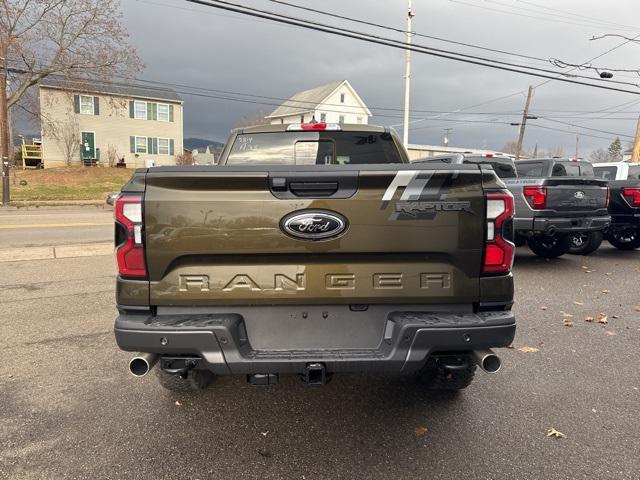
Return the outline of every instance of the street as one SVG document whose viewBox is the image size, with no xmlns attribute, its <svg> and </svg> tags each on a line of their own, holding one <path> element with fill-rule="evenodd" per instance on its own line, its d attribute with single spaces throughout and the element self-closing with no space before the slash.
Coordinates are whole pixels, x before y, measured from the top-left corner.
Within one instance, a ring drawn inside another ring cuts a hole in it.
<svg viewBox="0 0 640 480">
<path fill-rule="evenodd" d="M 46 245 L 57 245 L 100 242 L 111 241 L 113 237 L 113 217 L 111 209 L 93 208 L 78 209 L 59 208 L 0 210 L 0 238 L 2 242 L 0 248 L 12 248 Z"/>
<path fill-rule="evenodd" d="M 5 355 L 0 370 L 0 402 L 4 408 L 0 428 L 0 478 L 17 479 L 50 478 L 169 478 L 173 479 L 240 478 L 334 479 L 338 478 L 527 479 L 637 479 L 639 470 L 640 338 L 639 287 L 640 251 L 622 252 L 605 245 L 589 258 L 567 255 L 551 262 L 538 259 L 526 249 L 519 249 L 515 264 L 517 333 L 513 349 L 500 349 L 504 368 L 494 376 L 479 371 L 473 384 L 457 396 L 421 391 L 412 380 L 351 375 L 336 376 L 326 387 L 304 387 L 296 378 L 286 377 L 275 387 L 249 387 L 242 378 L 223 378 L 202 394 L 167 393 L 157 383 L 153 373 L 141 379 L 131 377 L 126 366 L 131 354 L 117 350 L 112 331 L 115 314 L 113 258 L 109 255 L 0 263 L 2 334 L 0 344 Z M 27 243 L 41 245 L 45 238 L 65 243 L 73 241 L 109 241 L 111 227 L 96 224 L 97 233 L 74 227 L 31 227 L 0 230 L 2 244 L 15 247 L 23 234 Z M 1 225 L 57 223 L 50 212 L 29 213 L 29 218 L 3 213 Z M 73 223 L 108 223 L 107 213 L 88 210 L 67 220 Z M 601 313 L 607 314 L 608 324 L 584 321 Z M 549 427 L 562 432 L 567 438 L 546 437 Z"/>
</svg>

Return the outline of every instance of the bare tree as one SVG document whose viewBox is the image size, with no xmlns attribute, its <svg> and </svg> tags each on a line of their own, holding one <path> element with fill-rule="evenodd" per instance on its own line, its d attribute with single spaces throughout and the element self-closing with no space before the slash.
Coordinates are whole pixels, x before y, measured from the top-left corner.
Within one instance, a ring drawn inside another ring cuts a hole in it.
<svg viewBox="0 0 640 480">
<path fill-rule="evenodd" d="M 264 118 L 268 114 L 264 111 L 260 111 L 253 115 L 245 116 L 241 118 L 235 123 L 234 128 L 248 127 L 252 126 L 268 124 L 270 122 Z"/>
<path fill-rule="evenodd" d="M 184 152 L 175 156 L 176 165 L 182 166 L 187 165 L 192 165 L 194 164 L 194 160 L 192 155 L 191 152 L 185 151 Z"/>
<path fill-rule="evenodd" d="M 28 90 L 50 75 L 106 80 L 116 76 L 129 76 L 140 69 L 141 64 L 135 49 L 128 45 L 128 35 L 122 24 L 118 0 L 0 0 L 0 149 L 5 157 L 9 148 L 8 136 L 9 128 L 7 119 L 8 109 L 22 98 Z"/>
<path fill-rule="evenodd" d="M 110 167 L 114 167 L 117 162 L 118 162 L 119 158 L 116 146 L 112 144 L 109 144 L 107 148 L 107 156 L 108 166 Z"/>
<path fill-rule="evenodd" d="M 564 147 L 560 146 L 555 146 L 548 149 L 548 156 L 551 157 L 564 157 L 566 156 L 565 152 Z"/>
<path fill-rule="evenodd" d="M 589 157 L 592 162 L 595 163 L 601 163 L 610 162 L 611 160 L 609 154 L 606 150 L 600 148 L 591 152 Z"/>
<path fill-rule="evenodd" d="M 80 162 L 80 153 L 79 149 L 81 141 L 78 122 L 73 115 L 67 115 L 65 121 L 58 121 L 54 122 L 47 119 L 43 119 L 42 127 L 43 135 L 50 136 L 56 141 L 64 157 L 67 166 L 71 166 L 75 162 Z"/>
</svg>

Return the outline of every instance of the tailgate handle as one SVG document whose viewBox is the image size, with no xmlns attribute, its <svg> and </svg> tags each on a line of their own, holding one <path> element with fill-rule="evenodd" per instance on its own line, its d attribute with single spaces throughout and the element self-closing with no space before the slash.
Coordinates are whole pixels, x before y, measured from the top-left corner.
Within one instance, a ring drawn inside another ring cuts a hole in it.
<svg viewBox="0 0 640 480">
<path fill-rule="evenodd" d="M 289 185 L 289 190 L 295 195 L 300 197 L 311 196 L 330 196 L 337 192 L 339 187 L 338 182 L 291 182 Z"/>
</svg>

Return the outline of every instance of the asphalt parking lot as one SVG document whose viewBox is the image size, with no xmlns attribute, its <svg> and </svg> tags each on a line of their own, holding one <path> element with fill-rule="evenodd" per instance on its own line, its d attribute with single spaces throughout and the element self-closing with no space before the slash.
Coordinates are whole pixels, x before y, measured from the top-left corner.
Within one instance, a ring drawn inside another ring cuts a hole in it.
<svg viewBox="0 0 640 480">
<path fill-rule="evenodd" d="M 114 315 L 114 266 L 111 256 L 55 259 L 0 263 L 0 345 L 5 356 L 0 364 L 0 478 L 15 479 L 209 478 L 250 479 L 377 479 L 400 478 L 459 479 L 637 479 L 640 471 L 640 307 L 640 251 L 622 252 L 605 246 L 590 257 L 567 256 L 551 261 L 539 260 L 521 248 L 515 263 L 518 329 L 514 348 L 501 350 L 503 369 L 497 376 L 478 373 L 475 383 L 456 397 L 422 391 L 410 380 L 344 375 L 324 387 L 306 388 L 294 378 L 284 378 L 276 387 L 249 387 L 239 378 L 223 379 L 205 393 L 180 395 L 162 390 L 152 375 L 136 380 L 126 370 L 129 354 L 116 349 L 112 332 Z M 549 427 L 562 432 L 567 438 L 546 437 Z M 608 324 L 583 320 L 605 313 Z"/>
</svg>

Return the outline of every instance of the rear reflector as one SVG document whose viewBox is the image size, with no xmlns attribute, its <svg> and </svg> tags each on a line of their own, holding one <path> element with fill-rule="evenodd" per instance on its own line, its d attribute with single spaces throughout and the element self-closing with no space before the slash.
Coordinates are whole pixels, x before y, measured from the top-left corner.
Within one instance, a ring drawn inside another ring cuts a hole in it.
<svg viewBox="0 0 640 480">
<path fill-rule="evenodd" d="M 491 274 L 502 273 L 508 272 L 512 267 L 515 250 L 514 244 L 509 241 L 510 235 L 505 235 L 505 231 L 514 215 L 514 206 L 513 197 L 509 192 L 487 193 L 486 209 L 487 223 L 487 235 L 484 255 L 483 272 Z"/>
<path fill-rule="evenodd" d="M 523 194 L 527 202 L 532 209 L 537 210 L 542 210 L 546 208 L 547 195 L 547 191 L 546 187 L 529 186 L 527 187 L 523 187 Z"/>
<path fill-rule="evenodd" d="M 287 127 L 287 131 L 340 131 L 342 130 L 339 124 L 315 123 L 301 123 L 297 124 L 292 124 Z"/>
<path fill-rule="evenodd" d="M 120 277 L 146 278 L 147 274 L 142 234 L 142 196 L 119 196 L 116 201 L 114 212 L 115 221 L 124 231 L 124 236 L 116 247 L 116 256 Z"/>
<path fill-rule="evenodd" d="M 636 208 L 640 207 L 640 187 L 626 187 L 622 189 L 622 195 L 625 200 L 631 207 Z"/>
</svg>

